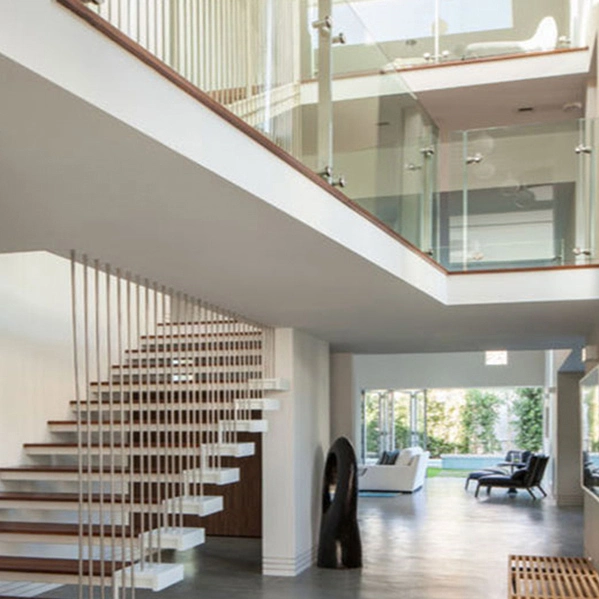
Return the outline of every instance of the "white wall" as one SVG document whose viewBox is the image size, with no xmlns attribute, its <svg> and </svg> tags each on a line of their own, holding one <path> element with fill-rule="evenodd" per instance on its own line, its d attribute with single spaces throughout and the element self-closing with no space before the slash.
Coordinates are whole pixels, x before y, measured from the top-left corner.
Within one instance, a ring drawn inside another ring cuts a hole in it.
<svg viewBox="0 0 599 599">
<path fill-rule="evenodd" d="M 356 355 L 355 368 L 356 383 L 359 389 L 394 388 L 454 388 L 512 386 L 542 386 L 544 382 L 544 351 L 520 351 L 509 353 L 507 366 L 485 366 L 484 352 L 472 352 L 378 355 Z"/>
<path fill-rule="evenodd" d="M 471 352 L 412 354 L 364 355 L 333 354 L 331 361 L 332 366 L 331 377 L 331 431 L 337 436 L 342 434 L 349 437 L 357 448 L 359 439 L 361 390 L 366 389 L 456 388 L 515 386 L 543 386 L 545 381 L 545 351 L 510 352 L 508 366 L 485 366 L 483 352 Z"/>
<path fill-rule="evenodd" d="M 557 379 L 557 404 L 556 423 L 557 431 L 554 448 L 554 473 L 553 490 L 559 506 L 576 505 L 583 505 L 583 494 L 580 484 L 581 462 L 579 381 L 583 374 L 582 372 L 559 372 Z"/>
<path fill-rule="evenodd" d="M 592 495 L 589 491 L 584 491 L 584 555 L 591 558 L 595 564 L 599 563 L 599 502 L 596 496 Z"/>
<path fill-rule="evenodd" d="M 584 519 L 584 553 L 586 557 L 590 557 L 595 564 L 599 564 L 599 502 L 596 497 L 592 495 L 587 491 L 583 491 Z M 599 346 L 599 326 L 595 326 L 594 330 L 590 331 L 587 340 L 587 345 L 592 347 L 594 351 L 594 356 Z M 587 371 L 598 365 L 597 359 L 585 363 L 585 367 Z"/>
<path fill-rule="evenodd" d="M 50 438 L 45 425 L 48 419 L 63 419 L 69 416 L 68 402 L 74 398 L 74 380 L 71 319 L 70 266 L 68 261 L 45 252 L 30 252 L 0 255 L 0 375 L 0 435 L 2 439 L 1 466 L 18 465 L 26 460 L 21 447 L 24 442 L 41 442 Z"/>
<path fill-rule="evenodd" d="M 275 336 L 275 364 L 276 376 L 290 380 L 290 390 L 276 395 L 281 401 L 281 410 L 268 414 L 269 430 L 263 440 L 263 571 L 264 575 L 293 576 L 312 565 L 318 541 L 321 481 L 325 455 L 329 447 L 329 347 L 327 343 L 294 329 L 277 329 Z"/>
<path fill-rule="evenodd" d="M 71 416 L 68 403 L 74 396 L 74 380 L 71 319 L 70 266 L 68 261 L 46 252 L 0 254 L 0 375 L 0 436 L 2 443 L 0 466 L 17 466 L 31 461 L 24 455 L 22 447 L 24 442 L 42 442 L 52 440 L 46 424 L 49 419 L 67 419 Z M 31 596 L 51 589 L 56 585 L 2 582 L 0 586 L 0 594 Z M 0 549 L 4 555 L 18 554 L 26 549 L 30 555 L 48 556 L 48 546 L 23 546 L 12 544 L 1 544 Z M 1 518 L 25 519 L 32 518 L 30 513 L 19 514 L 3 512 Z M 13 491 L 25 488 L 23 483 L 4 483 L 2 489 Z"/>
<path fill-rule="evenodd" d="M 345 436 L 353 440 L 358 439 L 357 432 L 359 425 L 359 407 L 352 400 L 355 394 L 356 387 L 354 369 L 355 355 L 347 353 L 331 354 L 330 362 L 331 368 L 330 374 L 331 402 L 331 424 L 330 428 L 332 441 L 341 436 Z"/>
</svg>

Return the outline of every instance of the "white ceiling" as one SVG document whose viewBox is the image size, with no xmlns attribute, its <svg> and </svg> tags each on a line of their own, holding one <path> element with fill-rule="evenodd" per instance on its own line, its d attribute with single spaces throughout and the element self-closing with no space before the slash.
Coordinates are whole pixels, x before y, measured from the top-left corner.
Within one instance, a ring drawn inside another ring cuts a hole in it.
<svg viewBox="0 0 599 599">
<path fill-rule="evenodd" d="M 336 350 L 367 353 L 463 351 L 490 348 L 541 348 L 573 345 L 592 327 L 599 312 L 596 301 L 556 302 L 447 307 L 305 225 L 8 60 L 0 58 L 0 251 L 47 249 L 65 255 L 71 247 L 201 297 L 271 325 L 299 327 L 331 342 Z"/>
<path fill-rule="evenodd" d="M 584 108 L 586 74 L 575 74 L 558 77 L 544 77 L 519 81 L 510 81 L 493 84 L 468 86 L 450 89 L 423 91 L 417 94 L 418 99 L 434 121 L 444 130 L 456 130 L 545 122 L 584 117 L 583 109 L 565 112 L 563 108 L 565 104 L 579 103 Z M 519 113 L 518 108 L 528 106 L 535 108 L 532 112 Z"/>
</svg>

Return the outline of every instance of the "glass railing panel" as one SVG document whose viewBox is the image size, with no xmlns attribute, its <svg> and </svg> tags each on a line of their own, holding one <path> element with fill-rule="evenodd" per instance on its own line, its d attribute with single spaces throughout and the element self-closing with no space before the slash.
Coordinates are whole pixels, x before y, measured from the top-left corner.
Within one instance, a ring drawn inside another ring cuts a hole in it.
<svg viewBox="0 0 599 599">
<path fill-rule="evenodd" d="M 439 252 L 440 262 L 450 270 L 466 270 L 476 268 L 538 267 L 581 263 L 580 253 L 588 244 L 580 229 L 587 220 L 590 208 L 587 204 L 591 197 L 588 187 L 589 175 L 580 171 L 580 163 L 590 155 L 580 151 L 581 121 L 565 121 L 558 123 L 470 131 L 454 135 L 445 152 L 456 168 L 461 154 L 462 166 L 451 170 L 460 170 L 464 178 L 461 186 L 458 174 L 442 181 L 446 210 L 442 211 L 440 224 L 442 243 L 449 249 Z"/>
<path fill-rule="evenodd" d="M 448 60 L 472 59 L 492 56 L 556 50 L 570 45 L 570 24 L 569 3 L 558 0 L 543 2 L 537 2 L 529 0 L 437 0 L 439 4 L 439 27 L 441 56 Z"/>
<path fill-rule="evenodd" d="M 381 69 L 389 62 L 389 58 L 361 19 L 356 2 L 343 3 L 337 2 L 334 6 L 334 15 L 342 14 L 346 44 L 342 47 L 333 47 L 333 69 L 337 74 L 356 73 L 342 53 L 356 40 L 371 40 L 361 50 L 361 70 L 372 75 L 335 79 L 333 89 L 333 101 L 334 179 L 343 176 L 346 183 L 344 193 L 388 227 L 419 248 L 429 251 L 433 241 L 432 221 L 435 180 L 436 130 L 399 75 L 392 71 L 383 77 L 379 76 Z M 339 23 L 334 16 L 335 32 Z"/>
<path fill-rule="evenodd" d="M 334 77 L 347 73 L 389 71 L 416 66 L 433 62 L 436 53 L 435 36 L 435 0 L 380 0 L 358 1 L 334 0 L 334 26 L 346 34 L 347 44 L 334 48 Z M 382 55 L 385 59 L 381 64 Z"/>
<path fill-rule="evenodd" d="M 448 269 L 460 269 L 466 266 L 463 260 L 465 254 L 464 247 L 465 242 L 463 233 L 466 220 L 467 195 L 466 180 L 464 132 L 444 132 L 444 137 L 438 142 L 437 171 L 437 188 L 433 227 L 435 232 L 432 257 L 440 264 Z"/>
<path fill-rule="evenodd" d="M 378 68 L 375 44 L 390 60 L 383 65 L 384 70 L 399 70 L 428 64 L 534 52 L 551 51 L 556 49 L 589 45 L 590 0 L 566 2 L 555 0 L 543 2 L 522 0 L 335 0 L 335 24 L 351 39 L 346 46 L 337 48 L 335 76 L 350 72 L 368 72 Z M 355 14 L 363 27 L 356 27 Z"/>
</svg>

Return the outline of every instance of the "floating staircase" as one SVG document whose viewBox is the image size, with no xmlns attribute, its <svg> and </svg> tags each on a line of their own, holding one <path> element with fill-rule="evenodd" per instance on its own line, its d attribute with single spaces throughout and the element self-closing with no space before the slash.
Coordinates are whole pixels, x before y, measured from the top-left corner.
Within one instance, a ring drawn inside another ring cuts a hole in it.
<svg viewBox="0 0 599 599">
<path fill-rule="evenodd" d="M 0 543 L 17 547 L 44 546 L 72 547 L 72 558 L 0 555 L 0 581 L 27 581 L 32 583 L 71 584 L 119 588 L 129 586 L 159 590 L 183 579 L 182 565 L 161 563 L 160 552 L 164 549 L 185 550 L 205 542 L 204 529 L 184 526 L 183 518 L 190 515 L 204 517 L 223 510 L 223 497 L 204 494 L 204 485 L 228 485 L 240 481 L 240 469 L 221 465 L 222 457 L 241 458 L 255 454 L 255 443 L 238 441 L 238 433 L 265 433 L 269 425 L 259 412 L 278 409 L 278 400 L 263 396 L 263 389 L 284 388 L 284 382 L 264 379 L 264 334 L 259 328 L 211 313 L 211 319 L 180 323 L 156 322 L 153 327 L 155 334 L 137 334 L 137 347 L 121 348 L 122 363 L 110 364 L 105 380 L 91 380 L 89 363 L 79 397 L 69 403 L 75 418 L 48 422 L 48 430 L 57 441 L 24 444 L 24 451 L 34 463 L 26 465 L 0 468 L 0 479 L 8 489 L 0 493 Z"/>
</svg>

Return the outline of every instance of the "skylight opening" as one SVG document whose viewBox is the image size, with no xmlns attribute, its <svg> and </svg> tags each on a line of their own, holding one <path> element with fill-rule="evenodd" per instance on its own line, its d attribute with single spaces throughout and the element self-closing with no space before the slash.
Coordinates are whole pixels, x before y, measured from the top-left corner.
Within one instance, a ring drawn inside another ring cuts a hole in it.
<svg viewBox="0 0 599 599">
<path fill-rule="evenodd" d="M 508 352 L 505 350 L 494 350 L 492 351 L 485 351 L 485 365 L 492 366 L 508 365 Z"/>
</svg>

